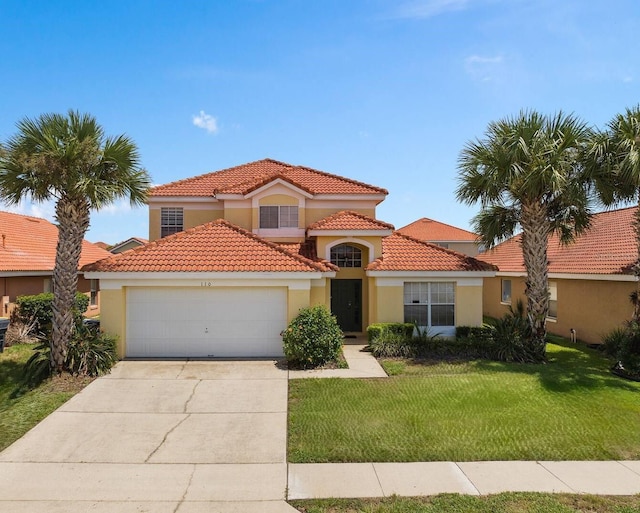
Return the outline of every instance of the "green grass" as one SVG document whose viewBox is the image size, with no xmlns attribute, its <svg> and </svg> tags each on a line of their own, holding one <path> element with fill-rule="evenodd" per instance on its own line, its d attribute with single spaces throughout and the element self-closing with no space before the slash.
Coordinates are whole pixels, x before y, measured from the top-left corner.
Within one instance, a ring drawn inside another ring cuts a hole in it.
<svg viewBox="0 0 640 513">
<path fill-rule="evenodd" d="M 482 496 L 473 496 L 449 494 L 420 498 L 406 498 L 394 497 L 382 499 L 331 499 L 307 501 L 292 501 L 289 503 L 303 513 L 438 513 L 584 513 L 588 512 L 609 513 L 637 513 L 640 509 L 640 496 L 622 497 L 563 494 L 521 493 L 503 493 L 498 495 Z"/>
<path fill-rule="evenodd" d="M 618 378 L 607 372 L 611 363 L 595 351 L 563 343 L 548 345 L 549 363 L 542 365 L 509 364 L 489 361 L 419 363 L 395 360 L 382 362 L 392 376 L 385 379 L 322 379 L 294 380 L 289 383 L 289 462 L 441 461 L 526 460 L 589 460 L 632 459 L 640 458 L 640 384 Z"/>
<path fill-rule="evenodd" d="M 0 355 L 0 451 L 22 436 L 35 425 L 61 405 L 86 385 L 91 380 L 86 378 L 73 378 L 69 376 L 63 376 L 45 381 L 38 387 L 20 394 L 15 394 L 20 384 L 20 379 L 23 365 L 31 355 L 33 345 L 16 345 L 5 349 Z"/>
</svg>

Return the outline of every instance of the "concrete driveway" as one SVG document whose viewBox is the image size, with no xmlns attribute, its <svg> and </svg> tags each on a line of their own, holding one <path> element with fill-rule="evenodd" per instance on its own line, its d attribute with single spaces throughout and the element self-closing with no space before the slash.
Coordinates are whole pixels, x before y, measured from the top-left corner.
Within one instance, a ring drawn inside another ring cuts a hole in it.
<svg viewBox="0 0 640 513">
<path fill-rule="evenodd" d="M 277 368 L 275 361 L 125 361 L 117 364 L 109 375 L 95 381 L 15 443 L 0 454 L 0 511 L 21 512 L 166 512 L 193 513 L 206 511 L 278 513 L 296 511 L 284 502 L 287 483 L 286 452 L 287 371 Z"/>
</svg>

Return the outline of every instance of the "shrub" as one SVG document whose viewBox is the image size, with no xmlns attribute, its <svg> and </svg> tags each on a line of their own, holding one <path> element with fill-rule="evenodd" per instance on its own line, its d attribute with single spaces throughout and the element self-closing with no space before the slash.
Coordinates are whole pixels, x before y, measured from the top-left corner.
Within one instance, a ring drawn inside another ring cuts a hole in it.
<svg viewBox="0 0 640 513">
<path fill-rule="evenodd" d="M 605 352 L 614 357 L 617 361 L 614 369 L 620 373 L 628 377 L 640 378 L 640 324 L 636 321 L 628 321 L 623 328 L 619 328 L 614 330 L 607 335 L 604 340 Z"/>
<path fill-rule="evenodd" d="M 68 348 L 66 364 L 68 370 L 72 373 L 76 375 L 98 376 L 107 373 L 117 361 L 116 346 L 116 337 L 99 331 L 90 326 L 80 325 L 76 330 L 69 344 Z"/>
<path fill-rule="evenodd" d="M 603 337 L 603 343 L 601 347 L 602 351 L 608 356 L 612 357 L 617 358 L 619 351 L 628 335 L 627 328 L 623 327 L 619 327 L 614 329 Z"/>
<path fill-rule="evenodd" d="M 16 300 L 17 309 L 14 312 L 14 318 L 26 324 L 35 323 L 35 330 L 46 335 L 50 333 L 53 313 L 52 311 L 53 297 L 53 293 L 45 293 L 41 294 L 28 296 L 19 296 Z M 88 307 L 89 299 L 86 295 L 78 292 L 75 297 L 74 310 L 74 315 L 77 325 L 82 321 L 82 316 Z"/>
<path fill-rule="evenodd" d="M 97 376 L 107 373 L 117 361 L 116 346 L 116 337 L 99 331 L 91 327 L 84 326 L 80 324 L 76 328 L 68 346 L 65 364 L 66 369 L 74 375 Z M 50 357 L 50 346 L 47 340 L 41 339 L 40 343 L 33 348 L 34 353 L 26 363 L 23 372 L 23 383 L 28 386 L 36 386 L 45 379 L 51 376 Z"/>
<path fill-rule="evenodd" d="M 415 357 L 415 347 L 411 338 L 399 333 L 391 331 L 385 332 L 383 331 L 369 343 L 370 350 L 375 357 L 387 357 L 392 358 L 396 357 L 403 358 Z"/>
<path fill-rule="evenodd" d="M 383 334 L 390 333 L 403 336 L 407 338 L 411 338 L 413 334 L 415 326 L 411 323 L 377 323 L 367 326 L 367 332 L 368 342 L 372 342 L 376 338 L 380 337 Z"/>
<path fill-rule="evenodd" d="M 338 358 L 343 341 L 343 334 L 338 325 L 336 319 L 324 304 L 307 308 L 303 308 L 283 333 L 283 344 L 285 356 L 290 364 L 304 368 L 316 367 Z"/>
</svg>

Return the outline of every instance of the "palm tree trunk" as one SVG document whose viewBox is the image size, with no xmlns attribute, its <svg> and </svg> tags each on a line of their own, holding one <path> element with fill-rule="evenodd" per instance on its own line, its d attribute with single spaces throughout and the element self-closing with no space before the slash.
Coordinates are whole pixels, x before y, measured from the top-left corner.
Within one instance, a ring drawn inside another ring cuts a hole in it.
<svg viewBox="0 0 640 513">
<path fill-rule="evenodd" d="M 638 191 L 638 205 L 636 213 L 635 212 L 634 226 L 637 248 L 638 253 L 636 262 L 633 268 L 633 272 L 636 278 L 640 280 L 640 188 Z M 634 303 L 634 307 L 632 321 L 636 322 L 640 322 L 640 310 L 638 302 L 638 298 L 640 298 L 640 282 L 636 280 L 635 302 L 632 297 L 632 302 Z"/>
<path fill-rule="evenodd" d="M 523 229 L 522 246 L 525 267 L 527 271 L 526 287 L 525 291 L 527 298 L 527 312 L 531 329 L 531 342 L 533 353 L 538 361 L 544 361 L 546 350 L 546 320 L 548 313 L 549 302 L 548 283 L 548 267 L 547 248 L 549 229 L 546 213 L 544 207 L 538 203 L 533 203 L 522 206 L 521 223 Z"/>
<path fill-rule="evenodd" d="M 74 328 L 74 309 L 75 295 L 77 291 L 78 269 L 83 239 L 89 226 L 89 207 L 87 201 L 83 198 L 69 198 L 63 197 L 58 200 L 56 206 L 56 215 L 59 231 L 53 278 L 54 297 L 52 307 L 53 311 L 52 334 L 50 343 L 51 349 L 51 365 L 53 370 L 58 373 L 64 371 L 68 345 Z"/>
</svg>

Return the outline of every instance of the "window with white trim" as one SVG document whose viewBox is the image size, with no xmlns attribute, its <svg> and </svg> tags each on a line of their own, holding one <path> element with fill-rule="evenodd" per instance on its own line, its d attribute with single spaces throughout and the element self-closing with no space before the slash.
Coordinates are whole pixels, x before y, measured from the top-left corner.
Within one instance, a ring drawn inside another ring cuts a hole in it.
<svg viewBox="0 0 640 513">
<path fill-rule="evenodd" d="M 259 225 L 261 229 L 295 228 L 298 228 L 298 206 L 288 206 L 260 206 L 259 213 Z"/>
<path fill-rule="evenodd" d="M 421 327 L 455 327 L 455 283 L 451 282 L 404 282 L 404 322 L 415 323 Z"/>
<path fill-rule="evenodd" d="M 90 282 L 90 306 L 97 306 L 98 302 L 98 283 L 99 283 L 97 279 L 91 279 Z"/>
<path fill-rule="evenodd" d="M 340 245 L 333 246 L 330 251 L 330 259 L 331 263 L 341 268 L 358 268 L 362 267 L 362 250 L 355 246 L 348 244 L 338 244 Z"/>
<path fill-rule="evenodd" d="M 547 317 L 551 319 L 557 319 L 557 282 L 548 282 L 549 298 L 549 306 L 548 313 Z"/>
<path fill-rule="evenodd" d="M 511 301 L 512 291 L 512 281 L 509 279 L 501 279 L 501 303 L 511 304 L 512 300 Z"/>
<path fill-rule="evenodd" d="M 183 231 L 184 227 L 183 214 L 183 208 L 179 207 L 161 207 L 161 238 L 165 237 L 172 234 Z"/>
</svg>

